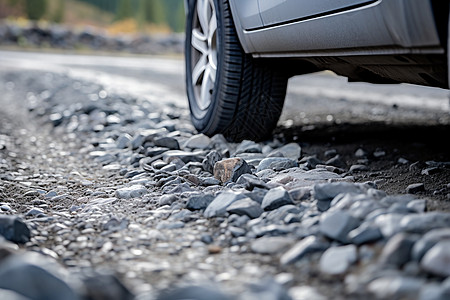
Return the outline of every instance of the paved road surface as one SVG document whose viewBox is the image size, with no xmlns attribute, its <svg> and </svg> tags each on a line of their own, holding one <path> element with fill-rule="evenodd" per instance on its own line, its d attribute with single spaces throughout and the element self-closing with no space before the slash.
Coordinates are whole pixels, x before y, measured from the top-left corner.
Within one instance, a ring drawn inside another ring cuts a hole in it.
<svg viewBox="0 0 450 300">
<path fill-rule="evenodd" d="M 419 114 L 415 114 L 413 118 L 429 118 L 429 112 L 446 115 L 450 110 L 447 90 L 409 85 L 375 85 L 363 83 L 347 83 L 345 78 L 337 76 L 329 72 L 323 72 L 314 74 L 294 77 L 289 82 L 288 93 L 282 120 L 299 125 L 307 124 L 311 122 L 324 120 L 329 121 L 346 117 L 342 114 L 353 117 L 361 113 L 371 115 L 386 115 L 382 108 L 400 107 L 412 109 L 416 112 L 420 108 Z M 145 97 L 152 101 L 162 101 L 171 102 L 182 107 L 188 106 L 184 91 L 184 66 L 182 58 L 83 55 L 4 51 L 0 51 L 0 68 L 13 68 L 47 70 L 85 79 L 103 84 L 110 88 L 139 97 Z M 420 115 L 420 111 L 424 111 L 424 115 Z M 373 103 L 382 104 L 374 106 Z"/>
</svg>

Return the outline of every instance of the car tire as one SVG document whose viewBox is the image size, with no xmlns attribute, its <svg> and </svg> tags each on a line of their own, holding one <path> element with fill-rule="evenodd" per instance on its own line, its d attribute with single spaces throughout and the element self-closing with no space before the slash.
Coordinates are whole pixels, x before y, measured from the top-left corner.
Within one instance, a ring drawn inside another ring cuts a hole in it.
<svg viewBox="0 0 450 300">
<path fill-rule="evenodd" d="M 447 54 L 447 65 L 448 87 L 450 90 L 450 10 L 449 12 L 448 22 L 447 39 L 447 50 L 446 48 Z M 450 102 L 450 97 L 449 100 Z"/>
<path fill-rule="evenodd" d="M 229 141 L 239 141 L 244 139 L 261 140 L 268 138 L 275 127 L 282 111 L 287 86 L 288 76 L 268 61 L 254 58 L 250 55 L 245 53 L 240 44 L 232 16 L 228 0 L 189 0 L 188 5 L 188 11 L 186 27 L 185 59 L 186 65 L 186 85 L 192 122 L 197 130 L 209 136 L 220 133 L 224 135 Z"/>
</svg>

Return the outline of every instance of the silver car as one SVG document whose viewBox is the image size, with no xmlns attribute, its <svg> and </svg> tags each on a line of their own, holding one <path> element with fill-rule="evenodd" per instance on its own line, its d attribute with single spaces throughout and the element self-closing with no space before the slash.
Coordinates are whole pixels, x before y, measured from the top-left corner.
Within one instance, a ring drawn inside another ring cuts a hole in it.
<svg viewBox="0 0 450 300">
<path fill-rule="evenodd" d="M 269 136 L 276 125 L 282 110 L 289 76 L 325 70 L 331 70 L 340 75 L 348 77 L 349 81 L 362 81 L 374 83 L 397 83 L 404 82 L 445 88 L 449 87 L 448 47 L 449 35 L 449 1 L 445 0 L 185 0 L 187 11 L 185 55 L 187 92 L 193 124 L 199 131 L 209 135 L 223 133 L 229 140 L 238 141 L 244 139 L 260 140 Z"/>
</svg>

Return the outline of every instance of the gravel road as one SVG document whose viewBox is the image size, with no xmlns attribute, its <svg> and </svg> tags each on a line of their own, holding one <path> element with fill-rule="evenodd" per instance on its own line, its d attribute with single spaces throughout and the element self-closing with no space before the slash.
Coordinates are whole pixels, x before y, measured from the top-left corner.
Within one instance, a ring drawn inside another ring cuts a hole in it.
<svg viewBox="0 0 450 300">
<path fill-rule="evenodd" d="M 179 59 L 115 57 L 101 58 L 7 52 L 1 52 L 0 59 L 0 233 L 4 238 L 0 243 L 0 299 L 7 299 L 409 299 L 448 299 L 450 295 L 450 118 L 446 91 L 408 86 L 375 87 L 357 84 L 348 86 L 338 77 L 325 73 L 293 79 L 282 119 L 271 141 L 230 143 L 219 135 L 210 138 L 196 133 L 191 124 L 183 93 L 182 67 Z M 363 91 L 368 99 L 357 101 Z"/>
</svg>

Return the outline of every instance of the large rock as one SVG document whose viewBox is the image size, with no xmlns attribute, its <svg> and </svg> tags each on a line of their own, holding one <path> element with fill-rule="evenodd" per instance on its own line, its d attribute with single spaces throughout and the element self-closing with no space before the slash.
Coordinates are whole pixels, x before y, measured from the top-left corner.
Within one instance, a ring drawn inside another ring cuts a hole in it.
<svg viewBox="0 0 450 300">
<path fill-rule="evenodd" d="M 26 224 L 19 218 L 15 216 L 0 216 L 0 234 L 6 239 L 12 242 L 17 243 L 27 243 L 30 239 L 30 230 Z"/>
<path fill-rule="evenodd" d="M 435 245 L 426 253 L 421 261 L 421 267 L 426 271 L 434 275 L 445 277 L 450 277 L 450 240 L 445 240 L 440 242 Z"/>
<path fill-rule="evenodd" d="M 450 241 L 450 228 L 442 228 L 440 229 L 436 229 L 428 232 L 419 240 L 415 243 L 412 252 L 412 257 L 415 261 L 419 262 L 427 252 L 431 248 L 440 241 L 446 240 Z"/>
<path fill-rule="evenodd" d="M 54 261 L 42 255 L 35 253 L 26 253 L 18 255 L 12 255 L 5 259 L 0 266 L 0 288 L 9 289 L 31 299 L 35 299 L 58 300 L 62 299 L 69 300 L 79 300 L 80 298 L 76 290 L 82 283 L 72 276 Z"/>
<path fill-rule="evenodd" d="M 135 299 L 134 295 L 129 291 L 115 275 L 110 273 L 104 272 L 93 272 L 83 278 L 84 288 L 86 289 L 87 299 L 97 299 L 120 300 L 130 300 Z"/>
<path fill-rule="evenodd" d="M 250 166 L 246 162 L 246 161 L 240 158 L 231 158 L 229 159 L 221 160 L 214 165 L 214 177 L 219 180 L 223 183 L 230 182 L 228 181 L 236 182 L 242 174 L 251 173 Z"/>
</svg>

